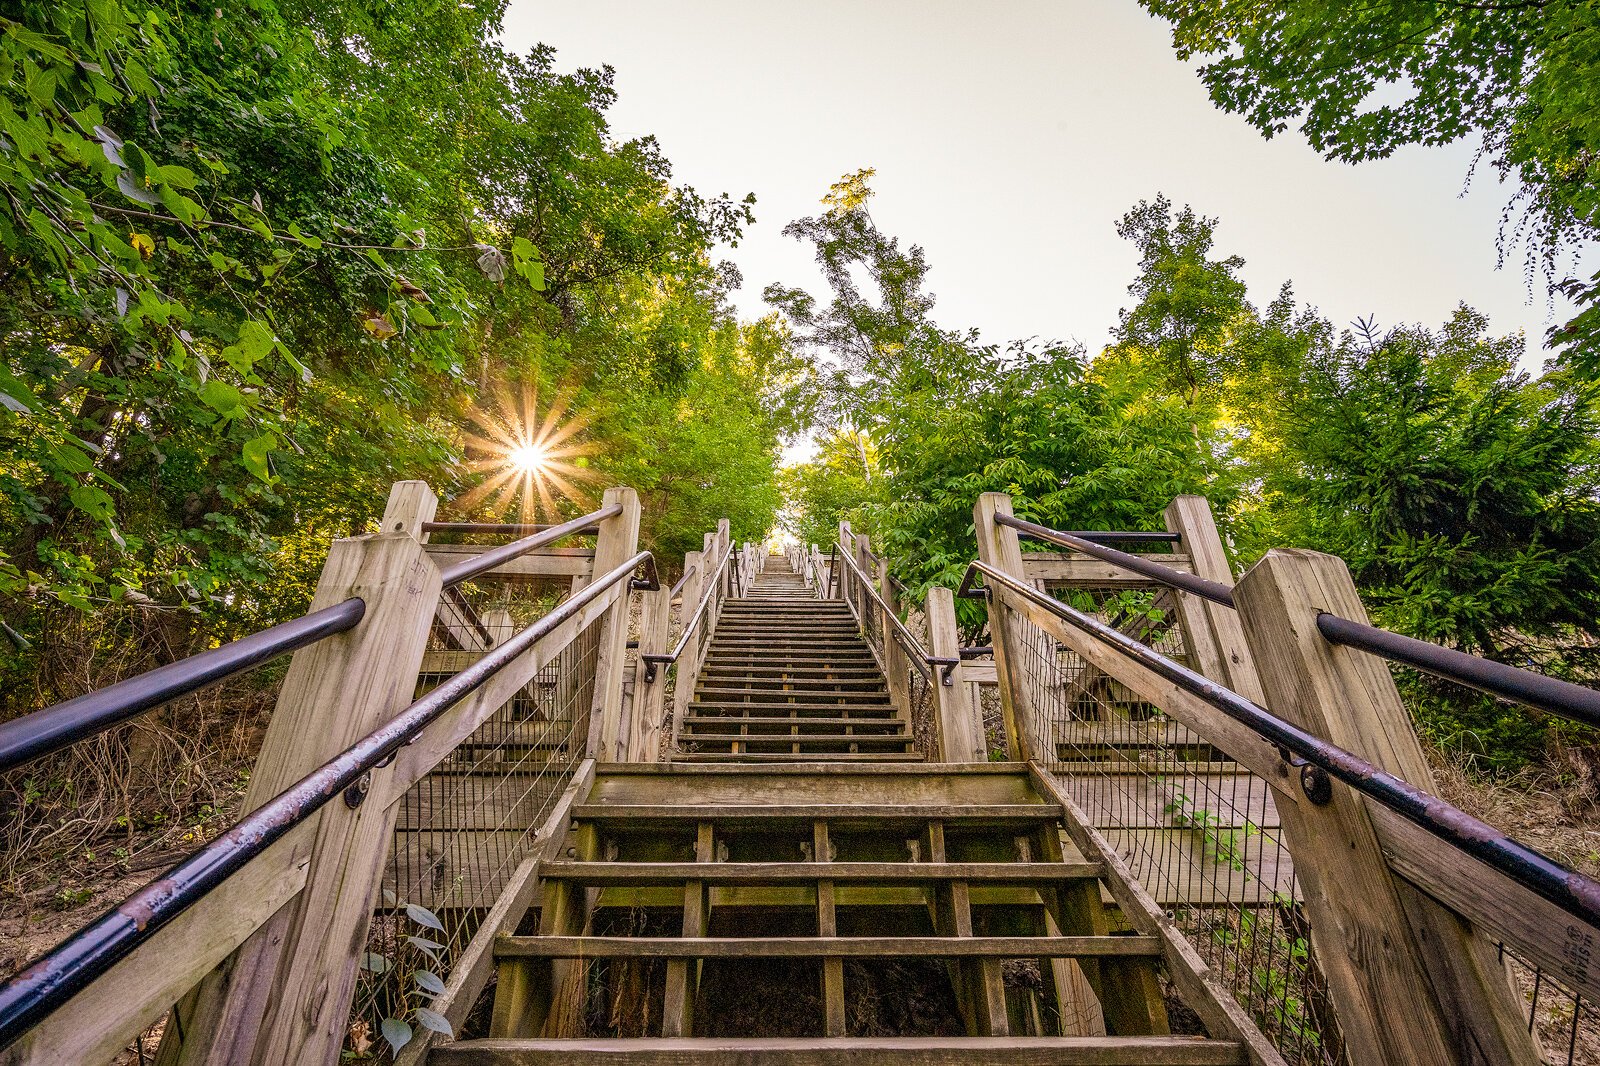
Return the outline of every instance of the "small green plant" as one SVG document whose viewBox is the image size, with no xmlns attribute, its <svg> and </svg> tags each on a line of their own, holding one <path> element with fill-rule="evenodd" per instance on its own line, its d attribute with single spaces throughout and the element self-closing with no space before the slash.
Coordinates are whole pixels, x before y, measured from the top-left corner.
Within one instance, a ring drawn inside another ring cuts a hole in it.
<svg viewBox="0 0 1600 1066">
<path fill-rule="evenodd" d="M 405 990 L 403 1003 L 408 1003 L 412 997 L 430 1000 L 446 991 L 441 976 L 429 969 L 416 969 L 409 976 L 411 987 Z M 415 1030 L 407 1018 L 390 1016 L 380 1020 L 379 1031 L 395 1056 L 414 1039 Z M 426 1006 L 416 1005 L 400 1012 L 426 1029 L 453 1037 L 453 1028 L 443 1015 Z M 402 908 L 407 918 L 423 930 L 444 932 L 443 924 L 432 911 L 417 904 L 405 903 Z M 445 945 L 421 935 L 405 935 L 403 942 L 426 956 L 437 966 L 442 965 Z M 363 970 L 382 976 L 394 971 L 395 963 L 383 953 L 367 951 L 360 964 Z M 392 905 L 393 896 L 385 890 Z"/>
<path fill-rule="evenodd" d="M 1259 826 L 1247 819 L 1239 826 L 1226 825 L 1216 813 L 1198 807 L 1192 798 L 1180 790 L 1175 790 L 1172 798 L 1163 808 L 1163 812 L 1172 818 L 1173 824 L 1194 830 L 1201 836 L 1204 857 L 1215 862 L 1224 863 L 1234 870 L 1245 873 L 1247 878 L 1252 876 L 1246 867 L 1245 859 L 1248 839 L 1261 833 Z"/>
</svg>

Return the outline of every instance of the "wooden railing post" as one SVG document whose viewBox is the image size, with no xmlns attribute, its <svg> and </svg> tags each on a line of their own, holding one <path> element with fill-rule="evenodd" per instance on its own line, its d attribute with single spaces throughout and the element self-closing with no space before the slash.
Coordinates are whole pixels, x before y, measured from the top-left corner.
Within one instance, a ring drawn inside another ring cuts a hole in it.
<svg viewBox="0 0 1600 1066">
<path fill-rule="evenodd" d="M 682 728 L 682 721 L 687 712 L 697 680 L 698 666 L 694 650 L 695 644 L 691 641 L 675 666 L 674 695 L 674 707 L 672 725 L 672 750 L 676 751 Z M 685 579 L 681 590 L 680 633 L 693 622 L 692 614 L 698 604 L 703 591 L 703 582 L 705 578 L 706 557 L 703 552 L 692 551 L 685 554 Z"/>
<path fill-rule="evenodd" d="M 641 593 L 640 638 L 634 673 L 634 710 L 626 759 L 636 762 L 654 762 L 658 760 L 665 708 L 666 667 L 658 667 L 653 681 L 645 682 L 646 666 L 643 656 L 666 654 L 669 642 L 671 588 L 663 582 L 661 589 Z"/>
<path fill-rule="evenodd" d="M 974 704 L 963 674 L 964 666 L 958 664 L 950 674 L 951 685 L 944 684 L 944 667 L 935 665 L 931 684 L 938 718 L 940 760 L 948 763 L 987 762 L 987 745 L 980 711 Z M 930 654 L 936 658 L 959 658 L 960 644 L 952 590 L 941 587 L 929 588 L 924 608 L 928 629 Z"/>
<path fill-rule="evenodd" d="M 605 613 L 599 625 L 599 642 L 596 659 L 594 691 L 588 733 L 587 756 L 601 762 L 617 761 L 627 758 L 621 744 L 622 693 L 628 636 L 630 596 L 624 593 Z M 626 487 L 615 487 L 604 492 L 603 505 L 621 504 L 623 512 L 601 522 L 595 548 L 593 575 L 597 580 L 637 554 L 640 508 L 636 491 Z"/>
<path fill-rule="evenodd" d="M 884 651 L 884 666 L 891 700 L 905 724 L 906 734 L 910 736 L 915 734 L 915 724 L 912 719 L 911 694 L 909 672 L 912 668 L 908 651 L 902 646 L 891 621 L 886 618 L 881 621 L 880 628 Z M 886 559 L 879 559 L 875 575 L 879 594 L 889 612 L 898 612 L 898 606 Z M 868 538 L 862 536 L 861 540 L 864 545 Z"/>
<path fill-rule="evenodd" d="M 994 588 L 988 598 L 989 627 L 993 646 L 1007 738 L 1008 757 L 1017 762 L 1034 756 L 1033 743 L 1025 734 L 1025 726 L 1031 719 L 1030 690 L 1024 667 L 1027 653 L 1016 630 L 1017 619 L 1003 589 Z M 1012 515 L 1011 498 L 1006 493 L 982 493 L 974 507 L 975 532 L 980 560 L 1022 581 L 1027 581 L 1017 532 L 1013 528 L 997 525 L 996 514 Z"/>
<path fill-rule="evenodd" d="M 833 550 L 835 556 L 834 567 L 839 598 L 849 604 L 854 604 L 853 574 L 844 560 L 837 556 L 853 552 L 854 536 L 848 521 L 840 521 L 838 528 L 838 538 Z"/>
<path fill-rule="evenodd" d="M 397 808 L 356 800 L 356 806 L 335 800 L 313 815 L 305 887 L 176 1008 L 178 1023 L 168 1026 L 160 1055 L 163 1063 L 332 1066 L 338 1059 L 346 1033 L 357 969 L 392 840 Z M 294 652 L 241 811 L 251 812 L 409 705 L 441 593 L 440 575 L 415 534 L 434 514 L 434 495 L 419 481 L 395 485 L 381 534 L 334 541 L 311 605 L 313 611 L 358 595 L 367 603 L 363 620 L 355 629 Z"/>
<path fill-rule="evenodd" d="M 1310 919 L 1313 954 L 1327 980 L 1351 1062 L 1384 1066 L 1523 1066 L 1540 1060 L 1494 947 L 1459 916 L 1394 876 L 1380 848 L 1364 797 L 1334 781 L 1329 801 L 1321 806 L 1307 794 L 1279 809 Z M 1303 550 L 1273 550 L 1242 577 L 1234 591 L 1244 629 L 1272 713 L 1432 792 L 1433 777 L 1385 662 L 1365 653 L 1329 644 L 1319 633 L 1315 618 L 1323 611 L 1364 622 L 1366 615 L 1344 562 L 1336 557 Z"/>
<path fill-rule="evenodd" d="M 1173 592 L 1193 669 L 1258 703 L 1264 697 L 1237 611 L 1183 592 Z M 1203 497 L 1187 495 L 1176 497 L 1164 511 L 1167 530 L 1180 536 L 1180 548 L 1189 555 L 1195 575 L 1230 586 L 1235 582 L 1208 500 Z"/>
</svg>

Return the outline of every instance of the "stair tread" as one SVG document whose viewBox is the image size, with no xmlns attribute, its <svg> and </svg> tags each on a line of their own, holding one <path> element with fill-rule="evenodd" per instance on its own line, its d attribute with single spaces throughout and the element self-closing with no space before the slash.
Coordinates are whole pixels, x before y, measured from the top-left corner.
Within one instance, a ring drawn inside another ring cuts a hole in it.
<svg viewBox="0 0 1600 1066">
<path fill-rule="evenodd" d="M 773 883 L 818 881 L 916 883 L 953 880 L 1016 883 L 1043 881 L 1099 879 L 1105 871 L 1099 863 L 996 863 L 770 862 L 710 863 L 678 862 L 589 862 L 558 861 L 541 864 L 540 878 L 577 881 L 592 885 L 664 885 L 699 879 L 708 883 Z"/>
<path fill-rule="evenodd" d="M 681 725 L 737 724 L 815 727 L 824 725 L 845 727 L 849 726 L 876 727 L 903 726 L 903 722 L 894 717 L 845 718 L 774 716 L 713 715 L 686 715 L 682 721 Z"/>
<path fill-rule="evenodd" d="M 809 743 L 834 743 L 903 744 L 910 743 L 914 738 L 904 734 L 769 734 L 714 733 L 695 733 L 685 735 L 683 739 L 703 742 L 778 744 Z"/>
<path fill-rule="evenodd" d="M 760 1063 L 776 1066 L 856 1066 L 861 1063 L 903 1064 L 907 1066 L 973 1066 L 974 1062 L 1002 1066 L 1234 1066 L 1248 1061 L 1240 1044 L 1192 1036 L 1126 1037 L 805 1037 L 793 1038 L 590 1038 L 470 1039 L 444 1043 L 431 1050 L 429 1062 L 447 1066 L 535 1066 L 594 1061 L 626 1063 L 632 1066 L 694 1066 L 702 1062 Z"/>
<path fill-rule="evenodd" d="M 1158 937 L 1134 935 L 1086 936 L 856 937 L 640 937 L 618 936 L 502 936 L 495 939 L 494 952 L 497 958 L 531 957 L 560 958 L 644 957 L 653 958 L 705 958 L 728 957 L 765 958 L 889 957 L 910 958 L 1150 957 L 1161 955 L 1161 943 Z"/>
<path fill-rule="evenodd" d="M 935 804 L 847 804 L 585 804 L 572 807 L 572 817 L 579 821 L 596 820 L 615 821 L 626 819 L 681 821 L 764 820 L 895 821 L 899 822 L 941 820 L 1003 822 L 1060 820 L 1062 807 L 1046 803 L 997 805 Z"/>
<path fill-rule="evenodd" d="M 713 710 L 722 710 L 735 712 L 752 710 L 815 711 L 895 714 L 896 710 L 891 703 L 858 704 L 854 705 L 833 703 L 823 704 L 795 703 L 777 703 L 723 702 L 696 700 L 689 704 L 690 711 Z M 731 714 L 725 717 L 735 717 Z"/>
<path fill-rule="evenodd" d="M 672 755 L 673 761 L 685 763 L 735 763 L 740 762 L 770 764 L 788 761 L 811 764 L 824 759 L 837 762 L 870 763 L 886 766 L 892 762 L 925 762 L 923 755 L 918 752 L 812 752 L 795 753 L 777 752 L 679 752 Z"/>
</svg>

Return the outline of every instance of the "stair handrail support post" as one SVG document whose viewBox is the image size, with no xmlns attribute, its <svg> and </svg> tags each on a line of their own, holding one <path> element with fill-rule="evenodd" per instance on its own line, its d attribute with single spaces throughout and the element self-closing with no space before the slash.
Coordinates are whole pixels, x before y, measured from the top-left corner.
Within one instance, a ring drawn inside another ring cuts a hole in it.
<svg viewBox="0 0 1600 1066">
<path fill-rule="evenodd" d="M 837 570 L 836 580 L 839 592 L 839 598 L 852 607 L 852 612 L 859 616 L 859 612 L 855 607 L 855 597 L 851 584 L 853 576 L 849 567 L 836 560 L 833 569 Z M 853 551 L 854 535 L 848 521 L 841 520 L 838 526 L 838 535 L 834 551 L 838 553 Z"/>
<path fill-rule="evenodd" d="M 1307 793 L 1278 806 L 1310 921 L 1313 954 L 1326 978 L 1351 1061 L 1386 1066 L 1463 1066 L 1480 1063 L 1532 1066 L 1542 1060 L 1496 948 L 1463 918 L 1394 875 L 1385 859 L 1364 797 L 1334 781 L 1325 804 Z M 1344 561 L 1334 556 L 1298 549 L 1274 549 L 1239 579 L 1234 598 L 1271 712 L 1430 792 L 1437 786 L 1387 665 L 1376 656 L 1326 642 L 1315 622 L 1322 610 L 1365 622 L 1366 614 Z"/>
<path fill-rule="evenodd" d="M 623 761 L 628 756 L 622 745 L 622 699 L 632 596 L 625 592 L 604 613 L 598 624 L 599 641 L 595 662 L 595 673 L 586 751 L 587 756 L 599 762 Z M 606 490 L 602 506 L 621 504 L 622 512 L 601 522 L 596 539 L 593 574 L 597 576 L 610 572 L 637 554 L 641 512 L 637 493 L 632 488 L 619 486 Z"/>
<path fill-rule="evenodd" d="M 698 659 L 691 644 L 674 666 L 674 696 L 671 732 L 671 751 L 677 751 L 684 718 L 696 687 L 699 667 Z M 702 597 L 706 558 L 703 552 L 692 551 L 685 554 L 685 578 L 681 592 L 680 630 L 694 623 L 691 614 Z M 664 684 L 664 675 L 660 682 Z"/>
<path fill-rule="evenodd" d="M 308 838 L 305 887 L 175 1007 L 181 1024 L 168 1025 L 158 1061 L 176 1066 L 299 1063 L 308 1066 L 333 1066 L 338 1060 L 346 1033 L 358 965 L 392 841 L 398 805 L 331 803 L 310 818 L 316 824 Z M 441 573 L 424 551 L 421 524 L 432 520 L 438 501 L 424 483 L 412 481 L 393 486 L 381 533 L 333 541 L 313 598 L 313 610 L 359 595 L 368 604 L 362 623 L 349 632 L 294 652 L 241 808 L 251 812 L 410 705 L 441 594 Z"/>
<path fill-rule="evenodd" d="M 1024 665 L 1026 658 L 1016 626 L 1023 615 L 1009 603 L 1004 588 L 990 589 L 987 601 L 990 630 L 1005 727 L 1008 760 L 1025 761 L 1035 755 L 1033 742 L 1025 733 L 1026 724 L 1031 720 L 1031 697 Z M 981 494 L 974 507 L 974 526 L 980 560 L 1024 582 L 1029 580 L 1025 570 L 1017 530 L 995 522 L 996 514 L 1013 515 L 1011 496 L 1004 493 L 990 492 Z"/>
<path fill-rule="evenodd" d="M 653 680 L 645 681 L 651 665 L 644 659 L 648 655 L 665 655 L 670 637 L 670 609 L 672 594 L 671 587 L 662 581 L 660 588 L 641 592 L 638 654 L 634 659 L 633 706 L 627 760 L 633 762 L 658 762 L 664 720 L 667 673 L 665 666 L 656 668 Z"/>
<path fill-rule="evenodd" d="M 908 736 L 914 736 L 915 730 L 908 673 L 912 668 L 907 650 L 903 647 L 890 620 L 885 618 L 882 625 L 882 636 L 884 647 L 884 667 L 891 700 L 903 722 Z M 884 611 L 898 612 L 899 606 L 886 558 L 878 558 L 876 572 L 864 571 L 875 576 Z M 868 537 L 861 537 L 863 544 L 868 541 Z"/>
<path fill-rule="evenodd" d="M 939 758 L 941 762 L 953 763 L 987 762 L 987 747 L 980 710 L 975 704 L 964 674 L 965 666 L 960 660 L 961 645 L 955 611 L 953 590 L 936 586 L 929 589 L 924 606 L 929 638 L 929 652 L 934 658 L 958 660 L 946 676 L 944 668 L 935 670 L 931 685 L 937 717 Z"/>
<path fill-rule="evenodd" d="M 1174 588 L 1178 618 L 1183 631 L 1192 669 L 1259 704 L 1265 700 L 1238 611 Z M 1208 499 L 1197 495 L 1182 495 L 1174 498 L 1163 512 L 1167 530 L 1179 536 L 1178 547 L 1189 556 L 1193 574 L 1232 587 L 1234 576 Z"/>
</svg>

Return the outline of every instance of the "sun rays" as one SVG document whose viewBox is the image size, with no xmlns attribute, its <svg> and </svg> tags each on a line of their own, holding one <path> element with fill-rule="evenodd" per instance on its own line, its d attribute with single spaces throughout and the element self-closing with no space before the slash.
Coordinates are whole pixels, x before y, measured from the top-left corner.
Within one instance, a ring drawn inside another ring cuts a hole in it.
<svg viewBox="0 0 1600 1066">
<path fill-rule="evenodd" d="M 525 385 L 517 398 L 507 390 L 500 391 L 492 411 L 473 405 L 472 419 L 478 431 L 465 434 L 467 458 L 465 470 L 485 476 L 483 481 L 456 499 L 453 506 L 465 513 L 484 507 L 509 518 L 515 505 L 518 522 L 558 518 L 558 499 L 584 501 L 589 495 L 583 484 L 595 476 L 585 467 L 593 446 L 581 438 L 589 420 L 580 415 L 568 415 L 573 389 L 560 389 L 541 418 L 537 385 Z"/>
</svg>

